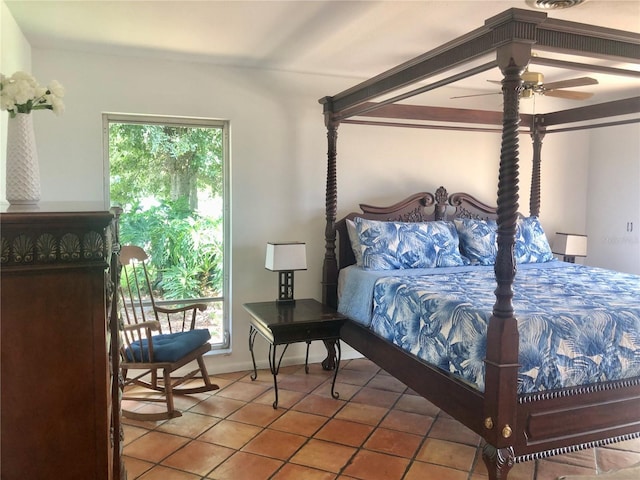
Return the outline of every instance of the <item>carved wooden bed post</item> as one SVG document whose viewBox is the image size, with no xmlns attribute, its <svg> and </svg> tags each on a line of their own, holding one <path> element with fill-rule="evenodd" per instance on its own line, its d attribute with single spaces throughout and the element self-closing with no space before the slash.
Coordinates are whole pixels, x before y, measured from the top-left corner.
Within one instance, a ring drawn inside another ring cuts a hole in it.
<svg viewBox="0 0 640 480">
<path fill-rule="evenodd" d="M 335 251 L 336 245 L 336 235 L 334 227 L 337 213 L 337 182 L 336 169 L 338 121 L 333 117 L 333 106 L 331 97 L 325 97 L 319 101 L 324 107 L 325 125 L 327 129 L 328 150 L 327 157 L 326 195 L 325 200 L 326 221 L 325 232 L 325 251 L 322 278 L 322 302 L 336 308 L 338 304 L 337 291 L 337 281 L 338 269 Z"/>
<path fill-rule="evenodd" d="M 541 200 L 541 155 L 542 141 L 546 132 L 546 127 L 540 123 L 542 119 L 540 116 L 534 116 L 534 121 L 531 135 L 533 143 L 533 149 L 532 172 L 530 196 L 530 216 L 539 217 Z"/>
<path fill-rule="evenodd" d="M 325 97 L 320 101 L 324 106 L 325 124 L 327 128 L 328 151 L 327 156 L 326 196 L 325 203 L 326 218 L 325 235 L 325 251 L 322 276 L 322 302 L 337 309 L 338 303 L 337 284 L 338 268 L 335 251 L 336 245 L 336 237 L 335 224 L 337 212 L 337 180 L 336 169 L 337 147 L 337 133 L 339 121 L 334 118 L 332 101 L 330 97 Z M 324 343 L 327 350 L 327 357 L 321 362 L 324 370 L 335 370 L 337 361 L 335 340 L 325 340 Z"/>
<path fill-rule="evenodd" d="M 512 435 L 516 430 L 518 354 L 519 335 L 512 305 L 513 292 L 512 287 L 516 272 L 514 251 L 518 205 L 518 152 L 519 98 L 523 84 L 521 75 L 529 61 L 531 50 L 530 44 L 514 43 L 497 48 L 498 64 L 504 76 L 502 83 L 504 105 L 497 205 L 498 226 L 497 237 L 498 249 L 495 265 L 497 287 L 495 291 L 496 300 L 488 327 L 485 365 L 484 418 L 483 423 L 486 433 L 487 444 L 482 455 L 488 469 L 490 480 L 499 480 L 506 477 L 514 462 L 513 440 Z"/>
</svg>

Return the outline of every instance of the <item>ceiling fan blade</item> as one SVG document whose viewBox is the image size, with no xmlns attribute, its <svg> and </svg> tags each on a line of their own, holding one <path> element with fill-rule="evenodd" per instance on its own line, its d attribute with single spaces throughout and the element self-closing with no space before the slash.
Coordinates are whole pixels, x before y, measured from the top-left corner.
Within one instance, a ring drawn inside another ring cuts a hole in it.
<svg viewBox="0 0 640 480">
<path fill-rule="evenodd" d="M 499 95 L 502 93 L 500 92 L 493 92 L 491 93 L 487 93 L 477 94 L 458 96 L 450 97 L 450 99 L 457 99 L 475 97 L 482 96 L 495 95 Z"/>
<path fill-rule="evenodd" d="M 585 92 L 565 90 L 546 90 L 541 93 L 545 96 L 575 100 L 585 100 L 591 98 L 594 94 L 591 92 Z"/>
<path fill-rule="evenodd" d="M 545 90 L 554 90 L 562 88 L 568 88 L 584 86 L 589 85 L 593 85 L 598 84 L 598 80 L 590 77 L 581 77 L 562 81 L 546 83 L 543 86 Z"/>
</svg>

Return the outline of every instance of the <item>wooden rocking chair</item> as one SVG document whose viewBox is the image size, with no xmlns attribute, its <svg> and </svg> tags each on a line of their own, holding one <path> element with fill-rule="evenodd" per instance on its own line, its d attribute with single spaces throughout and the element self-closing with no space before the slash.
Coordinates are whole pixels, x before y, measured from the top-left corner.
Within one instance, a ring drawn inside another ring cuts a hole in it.
<svg viewBox="0 0 640 480">
<path fill-rule="evenodd" d="M 144 250 L 136 246 L 122 246 L 120 256 L 122 281 L 119 287 L 121 300 L 120 319 L 122 333 L 121 358 L 120 366 L 123 380 L 123 400 L 135 400 L 143 402 L 160 402 L 166 404 L 166 411 L 149 413 L 143 413 L 122 408 L 123 416 L 133 419 L 154 421 L 182 416 L 181 412 L 174 407 L 174 394 L 191 394 L 217 390 L 218 386 L 210 382 L 203 356 L 210 348 L 210 332 L 206 329 L 195 329 L 197 312 L 207 309 L 205 304 L 192 303 L 178 308 L 164 308 L 155 304 L 146 263 L 148 257 Z M 170 374 L 196 360 L 199 367 L 177 377 Z M 170 332 L 163 335 L 161 324 L 161 314 L 164 324 Z M 132 370 L 136 375 L 130 376 Z M 182 318 L 175 320 L 176 315 Z M 194 380 L 199 372 L 198 380 Z M 187 386 L 179 387 L 187 382 Z"/>
</svg>

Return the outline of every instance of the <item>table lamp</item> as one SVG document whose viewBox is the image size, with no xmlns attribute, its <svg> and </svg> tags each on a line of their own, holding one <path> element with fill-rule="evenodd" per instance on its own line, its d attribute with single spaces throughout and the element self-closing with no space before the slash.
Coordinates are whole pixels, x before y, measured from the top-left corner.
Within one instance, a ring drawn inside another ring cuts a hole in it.
<svg viewBox="0 0 640 480">
<path fill-rule="evenodd" d="M 294 270 L 307 270 L 306 253 L 306 246 L 304 242 L 267 242 L 265 268 L 271 271 L 277 271 L 279 274 L 279 290 L 277 302 L 280 304 L 286 304 L 295 303 L 294 294 Z"/>
<path fill-rule="evenodd" d="M 564 233 L 557 232 L 555 238 L 553 250 L 553 253 L 563 256 L 563 261 L 571 263 L 575 263 L 575 257 L 586 257 L 587 253 L 587 236 L 585 235 Z"/>
</svg>

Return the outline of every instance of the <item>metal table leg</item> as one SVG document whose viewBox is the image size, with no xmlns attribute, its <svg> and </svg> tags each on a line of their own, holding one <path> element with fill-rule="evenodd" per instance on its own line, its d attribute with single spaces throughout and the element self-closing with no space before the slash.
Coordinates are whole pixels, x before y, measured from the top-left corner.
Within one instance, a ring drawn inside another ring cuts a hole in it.
<svg viewBox="0 0 640 480">
<path fill-rule="evenodd" d="M 254 325 L 250 325 L 249 342 L 249 349 L 251 354 L 253 365 L 253 373 L 251 376 L 251 380 L 254 381 L 257 379 L 257 369 L 256 364 L 253 347 L 255 339 L 255 337 L 258 332 L 253 326 Z"/>
<path fill-rule="evenodd" d="M 275 400 L 273 403 L 273 408 L 277 410 L 278 402 L 278 394 L 277 377 L 282 359 L 289 345 L 290 344 L 285 344 L 283 349 L 276 365 L 276 346 L 270 343 L 269 350 L 269 364 L 271 372 L 273 376 L 274 382 Z"/>
<path fill-rule="evenodd" d="M 339 399 L 339 393 L 335 391 L 335 385 L 341 359 L 341 344 L 339 339 L 335 341 L 335 349 L 337 353 L 336 359 L 334 367 L 334 373 L 333 377 L 331 390 L 331 394 L 334 399 Z"/>
<path fill-rule="evenodd" d="M 306 347 L 305 366 L 305 373 L 308 374 L 309 372 L 308 360 L 309 354 L 309 350 L 311 342 L 312 341 L 306 341 Z"/>
</svg>

